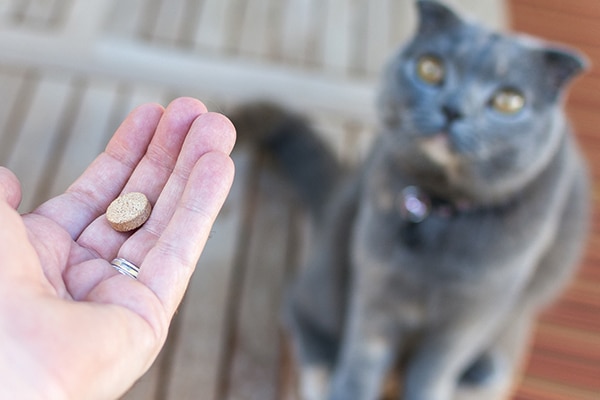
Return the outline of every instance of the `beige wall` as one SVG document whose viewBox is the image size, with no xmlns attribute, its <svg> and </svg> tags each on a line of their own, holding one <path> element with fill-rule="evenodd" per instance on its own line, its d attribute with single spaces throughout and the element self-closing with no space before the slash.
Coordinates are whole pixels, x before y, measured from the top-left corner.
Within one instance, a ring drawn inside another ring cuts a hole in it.
<svg viewBox="0 0 600 400">
<path fill-rule="evenodd" d="M 446 0 L 446 3 L 456 7 L 464 13 L 469 14 L 491 27 L 502 28 L 506 27 L 507 23 L 507 16 L 505 0 Z"/>
<path fill-rule="evenodd" d="M 454 8 L 462 15 L 473 18 L 488 26 L 499 29 L 503 29 L 508 25 L 507 20 L 507 12 L 505 0 L 444 0 L 444 2 Z M 410 0 L 401 0 L 403 9 L 399 15 L 403 16 L 407 20 L 402 24 L 402 37 L 407 38 L 413 30 L 415 23 L 414 3 Z"/>
</svg>

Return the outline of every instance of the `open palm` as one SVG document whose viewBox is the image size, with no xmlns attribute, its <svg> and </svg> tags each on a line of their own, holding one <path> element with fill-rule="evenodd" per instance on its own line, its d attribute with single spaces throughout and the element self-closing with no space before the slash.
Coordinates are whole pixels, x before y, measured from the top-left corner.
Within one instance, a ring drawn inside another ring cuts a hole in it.
<svg viewBox="0 0 600 400">
<path fill-rule="evenodd" d="M 18 181 L 10 171 L 0 167 L 0 381 L 7 398 L 40 398 L 107 399 L 119 397 L 149 367 L 164 343 L 172 316 L 180 302 L 217 214 L 227 195 L 233 178 L 233 164 L 228 156 L 234 144 L 234 128 L 224 116 L 209 113 L 198 100 L 182 98 L 174 101 L 166 109 L 152 104 L 139 107 L 130 114 L 117 131 L 105 150 L 64 194 L 48 201 L 31 213 L 21 216 L 16 211 L 21 195 Z M 104 216 L 108 204 L 120 194 L 135 191 L 145 193 L 154 207 L 148 223 L 133 233 L 120 233 L 111 229 Z M 140 267 L 138 281 L 120 274 L 109 264 L 116 257 L 122 257 Z"/>
</svg>

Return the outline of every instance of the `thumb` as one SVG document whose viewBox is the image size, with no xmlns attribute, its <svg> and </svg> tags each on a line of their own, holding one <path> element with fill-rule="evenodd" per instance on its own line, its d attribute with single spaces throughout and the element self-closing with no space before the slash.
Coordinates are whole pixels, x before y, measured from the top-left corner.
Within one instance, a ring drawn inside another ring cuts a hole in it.
<svg viewBox="0 0 600 400">
<path fill-rule="evenodd" d="M 23 282 L 23 277 L 29 274 L 34 270 L 28 266 L 34 265 L 39 270 L 35 249 L 31 246 L 23 220 L 16 209 L 21 199 L 21 190 L 19 181 L 12 171 L 0 166 L 0 266 L 0 284 L 2 287 L 0 290 L 4 294 L 10 289 L 21 290 L 21 286 L 14 286 L 15 277 L 19 277 L 20 282 Z"/>
<path fill-rule="evenodd" d="M 8 203 L 14 210 L 19 206 L 21 199 L 21 190 L 20 183 L 18 179 L 14 173 L 8 169 L 0 166 L 0 201 L 4 201 Z"/>
</svg>

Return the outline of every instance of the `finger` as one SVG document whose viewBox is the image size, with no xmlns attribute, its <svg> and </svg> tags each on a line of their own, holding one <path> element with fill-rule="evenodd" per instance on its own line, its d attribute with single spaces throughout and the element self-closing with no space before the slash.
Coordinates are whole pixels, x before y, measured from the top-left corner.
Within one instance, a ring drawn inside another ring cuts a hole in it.
<svg viewBox="0 0 600 400">
<path fill-rule="evenodd" d="M 43 277 L 36 251 L 31 242 L 32 235 L 27 230 L 22 217 L 17 210 L 21 197 L 20 181 L 8 168 L 0 167 L 0 222 L 2 229 L 0 229 L 0 287 L 5 285 L 12 286 L 15 279 L 24 284 L 28 282 L 37 285 L 43 281 Z M 5 286 L 0 291 L 5 292 Z"/>
<path fill-rule="evenodd" d="M 145 154 L 136 167 L 121 193 L 136 192 L 143 192 L 153 205 L 157 199 L 172 173 L 184 142 L 193 123 L 196 118 L 206 112 L 204 105 L 197 100 L 189 98 L 182 98 L 174 101 L 168 106 L 156 129 L 156 133 Z M 130 237 L 130 233 L 117 233 L 109 225 L 104 217 L 100 217 L 89 226 L 79 237 L 77 241 L 81 246 L 91 249 L 104 258 L 113 258 L 123 243 Z"/>
<path fill-rule="evenodd" d="M 14 278 L 18 276 L 21 282 L 30 278 L 34 271 L 40 271 L 38 261 L 35 256 L 35 250 L 31 247 L 26 230 L 21 217 L 15 209 L 7 202 L 3 198 L 0 202 L 0 219 L 2 226 L 0 230 L 0 290 L 4 293 L 4 285 L 12 283 Z"/>
<path fill-rule="evenodd" d="M 136 167 L 134 172 L 123 189 L 123 193 L 142 191 L 148 198 L 152 204 L 154 204 L 171 174 L 176 164 L 184 142 L 194 121 L 201 115 L 207 112 L 206 108 L 200 101 L 190 98 L 181 98 L 173 101 L 167 108 L 163 117 L 160 121 L 155 135 L 144 157 Z"/>
<path fill-rule="evenodd" d="M 117 273 L 106 261 L 98 259 L 87 261 L 69 271 L 65 279 L 73 298 L 121 305 L 144 315 L 146 320 L 155 319 L 145 307 L 154 303 L 147 298 L 146 288 L 159 299 L 165 320 L 169 320 L 180 301 L 209 234 L 215 219 L 224 202 L 233 181 L 234 169 L 233 163 L 227 155 L 219 152 L 211 152 L 203 156 L 194 167 L 182 197 L 178 202 L 174 215 L 157 244 L 147 255 L 143 263 L 135 261 L 141 270 L 138 281 Z M 123 293 L 129 294 L 123 298 Z"/>
<path fill-rule="evenodd" d="M 154 247 L 149 251 L 140 267 L 139 281 L 146 284 L 160 299 L 168 315 L 172 315 L 180 302 L 209 235 L 213 224 L 228 194 L 233 181 L 234 167 L 232 160 L 225 154 L 218 152 L 213 152 L 205 155 L 197 162 L 189 178 L 189 182 L 166 228 Z"/>
<path fill-rule="evenodd" d="M 77 238 L 86 227 L 99 216 L 103 214 L 109 203 L 119 194 L 135 168 L 144 155 L 164 111 L 161 106 L 154 104 L 148 104 L 139 107 L 132 111 L 120 126 L 102 154 L 98 156 L 82 175 L 64 194 L 42 204 L 34 213 L 42 215 L 51 219 L 60 225 L 70 234 L 73 239 Z"/>
<path fill-rule="evenodd" d="M 133 235 L 115 233 L 103 217 L 95 222 L 93 228 L 83 234 L 78 241 L 80 245 L 92 249 L 99 257 L 109 261 L 118 256 L 126 259 L 139 266 L 148 252 L 155 244 L 169 222 L 181 197 L 190 175 L 191 171 L 198 160 L 206 153 L 215 151 L 228 154 L 232 149 L 235 139 L 235 130 L 227 118 L 219 114 L 207 113 L 198 117 L 192 125 L 186 139 L 176 166 L 159 199 L 154 206 L 149 220 Z M 80 287 L 71 289 L 73 295 L 79 298 L 100 282 L 113 274 L 113 270 L 86 270 L 78 268 L 68 273 L 68 282 L 77 282 Z M 83 254 L 81 259 L 73 259 L 74 263 L 79 263 L 88 254 Z"/>
<path fill-rule="evenodd" d="M 20 203 L 21 199 L 21 190 L 20 183 L 18 179 L 14 173 L 8 169 L 4 167 L 0 167 L 0 199 L 7 202 L 13 209 L 17 209 Z"/>
<path fill-rule="evenodd" d="M 100 218 L 78 240 L 78 244 L 92 249 L 99 257 L 109 261 L 118 255 L 140 266 L 144 258 L 168 224 L 180 199 L 188 180 L 190 173 L 198 159 L 208 152 L 219 152 L 228 154 L 232 150 L 235 140 L 235 130 L 229 120 L 219 114 L 207 113 L 200 116 L 195 120 L 186 139 L 176 166 L 159 199 L 155 205 L 149 220 L 144 226 L 128 239 L 129 234 L 120 234 L 112 230 L 104 218 Z M 91 268 L 71 268 L 65 275 L 69 292 L 76 298 L 83 298 L 93 288 L 101 282 L 114 275 L 115 271 L 110 268 L 95 269 Z M 72 260 L 73 264 L 79 264 L 89 257 L 89 253 L 81 253 L 81 256 Z M 120 246 L 121 250 L 117 253 Z"/>
<path fill-rule="evenodd" d="M 91 322 L 83 326 L 92 326 L 95 320 L 99 332 L 116 332 L 121 340 L 109 342 L 111 353 L 103 352 L 102 361 L 115 367 L 115 371 L 141 371 L 146 369 L 164 342 L 170 321 L 177 306 L 180 302 L 193 270 L 215 219 L 224 202 L 233 181 L 234 167 L 230 157 L 220 152 L 211 152 L 202 156 L 192 170 L 186 187 L 173 216 L 158 244 L 150 254 L 150 258 L 142 266 L 144 271 L 137 281 L 121 275 L 116 275 L 99 283 L 84 298 L 89 301 L 80 304 L 102 304 L 114 306 L 104 315 L 108 318 L 99 319 L 99 308 L 95 306 L 95 313 L 86 312 L 80 317 L 93 316 Z M 116 385 L 113 375 L 113 380 L 108 379 L 112 388 Z M 102 264 L 103 260 L 95 260 L 88 263 Z M 104 377 L 99 375 L 98 380 L 104 382 Z M 133 319 L 131 312 L 140 317 Z"/>
<path fill-rule="evenodd" d="M 220 114 L 208 113 L 197 118 L 191 128 L 176 166 L 154 207 L 151 217 L 145 225 L 123 244 L 117 255 L 133 262 L 141 262 L 162 234 L 174 214 L 176 206 L 181 198 L 191 173 L 197 162 L 203 155 L 209 152 L 218 152 L 229 155 L 235 140 L 235 131 L 229 120 Z"/>
</svg>

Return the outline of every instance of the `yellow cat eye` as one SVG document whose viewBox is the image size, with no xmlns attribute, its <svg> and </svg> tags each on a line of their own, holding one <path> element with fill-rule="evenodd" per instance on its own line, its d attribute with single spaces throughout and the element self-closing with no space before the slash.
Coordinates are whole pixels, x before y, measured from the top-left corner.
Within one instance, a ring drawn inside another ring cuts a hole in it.
<svg viewBox="0 0 600 400">
<path fill-rule="evenodd" d="M 417 64 L 417 73 L 420 79 L 429 84 L 434 85 L 438 85 L 442 83 L 444 79 L 445 73 L 444 66 L 441 60 L 434 56 L 426 55 L 419 58 Z"/>
<path fill-rule="evenodd" d="M 525 99 L 523 95 L 519 92 L 515 90 L 511 89 L 503 89 L 496 93 L 492 99 L 491 103 L 494 109 L 499 112 L 503 114 L 514 114 L 522 110 L 525 105 Z"/>
</svg>

